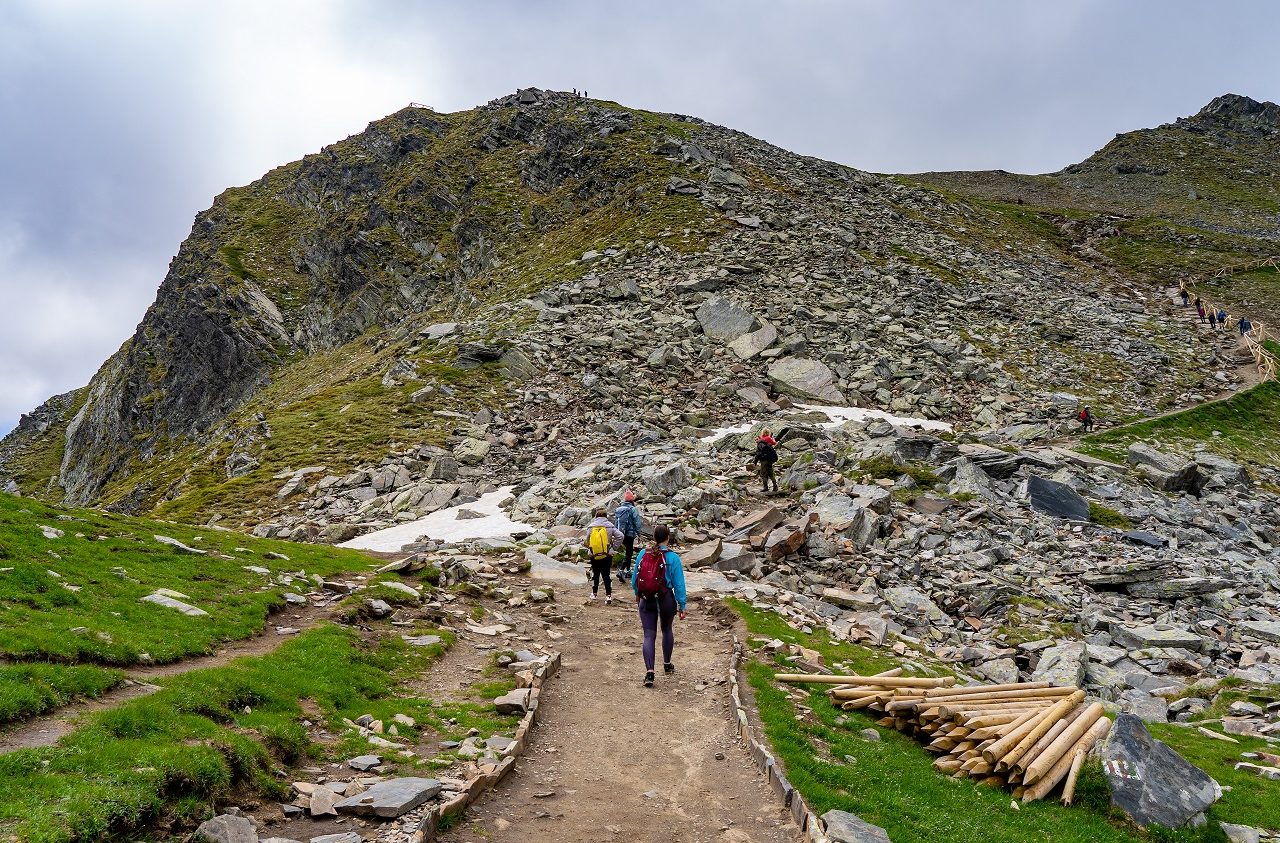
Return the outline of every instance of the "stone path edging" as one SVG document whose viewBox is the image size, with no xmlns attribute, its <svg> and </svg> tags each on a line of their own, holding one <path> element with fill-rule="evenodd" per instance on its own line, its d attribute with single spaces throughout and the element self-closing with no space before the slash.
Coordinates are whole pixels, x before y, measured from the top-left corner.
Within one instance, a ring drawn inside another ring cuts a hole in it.
<svg viewBox="0 0 1280 843">
<path fill-rule="evenodd" d="M 502 760 L 496 765 L 468 781 L 466 787 L 448 801 L 433 807 L 421 821 L 413 839 L 419 843 L 430 843 L 434 840 L 442 819 L 459 815 L 486 792 L 498 784 L 514 767 L 517 758 L 523 754 L 529 739 L 529 732 L 538 720 L 540 692 L 546 682 L 557 674 L 561 665 L 561 652 L 554 652 L 545 664 L 536 669 L 530 687 L 528 709 L 515 732 L 513 743 L 504 750 Z"/>
<path fill-rule="evenodd" d="M 788 781 L 779 763 L 769 750 L 761 728 L 752 724 L 748 710 L 743 703 L 739 685 L 739 676 L 743 650 L 742 643 L 735 634 L 733 650 L 728 675 L 733 715 L 736 721 L 738 734 L 757 767 L 768 779 L 770 785 L 783 807 L 790 811 L 793 820 L 801 832 L 804 843 L 830 843 L 821 820 L 810 810 L 800 794 Z"/>
</svg>

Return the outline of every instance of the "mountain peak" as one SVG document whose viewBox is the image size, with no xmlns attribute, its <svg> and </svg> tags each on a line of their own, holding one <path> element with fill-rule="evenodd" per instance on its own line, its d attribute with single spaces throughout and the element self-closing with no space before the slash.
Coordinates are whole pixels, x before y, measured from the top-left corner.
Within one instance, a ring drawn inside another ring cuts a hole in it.
<svg viewBox="0 0 1280 843">
<path fill-rule="evenodd" d="M 1264 134 L 1268 134 L 1280 130 L 1280 105 L 1267 101 L 1260 102 L 1247 96 L 1227 93 L 1215 98 L 1189 120 L 1196 122 L 1211 122 L 1240 131 Z"/>
</svg>

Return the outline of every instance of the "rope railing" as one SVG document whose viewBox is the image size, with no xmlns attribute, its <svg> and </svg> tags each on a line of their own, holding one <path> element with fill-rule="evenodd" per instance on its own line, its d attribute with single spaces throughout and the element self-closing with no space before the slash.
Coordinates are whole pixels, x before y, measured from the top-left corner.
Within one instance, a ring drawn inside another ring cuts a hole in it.
<svg viewBox="0 0 1280 843">
<path fill-rule="evenodd" d="M 1263 344 L 1273 336 L 1266 324 L 1259 320 L 1249 319 L 1252 329 L 1241 336 L 1243 343 L 1253 359 L 1262 381 L 1276 380 L 1280 362 Z M 1216 279 L 1258 269 L 1271 268 L 1280 273 L 1280 255 L 1221 267 L 1209 277 Z M 1208 300 L 1201 293 L 1196 292 L 1206 309 L 1212 308 L 1217 312 L 1225 312 L 1225 308 Z M 1184 283 L 1181 288 L 1190 291 L 1194 288 Z"/>
</svg>

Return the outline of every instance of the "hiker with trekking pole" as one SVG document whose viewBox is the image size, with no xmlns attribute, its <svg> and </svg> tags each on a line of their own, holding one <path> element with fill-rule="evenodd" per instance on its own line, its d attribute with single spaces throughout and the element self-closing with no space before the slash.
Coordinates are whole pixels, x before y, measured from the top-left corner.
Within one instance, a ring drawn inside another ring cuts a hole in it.
<svg viewBox="0 0 1280 843">
<path fill-rule="evenodd" d="M 643 635 L 642 654 L 646 671 L 643 682 L 644 687 L 653 687 L 655 679 L 656 640 L 659 624 L 662 631 L 663 668 L 666 675 L 674 674 L 675 668 L 672 659 L 675 641 L 672 625 L 676 616 L 683 620 L 686 616 L 686 590 L 684 572 L 679 555 L 669 549 L 670 529 L 665 525 L 655 525 L 653 540 L 641 553 L 637 559 L 632 574 L 632 587 L 636 596 Z"/>
</svg>

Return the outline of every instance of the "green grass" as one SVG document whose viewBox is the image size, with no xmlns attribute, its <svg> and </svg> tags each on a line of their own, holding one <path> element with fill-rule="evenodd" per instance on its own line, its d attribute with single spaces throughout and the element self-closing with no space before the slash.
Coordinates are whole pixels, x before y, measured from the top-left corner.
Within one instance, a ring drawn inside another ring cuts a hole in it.
<svg viewBox="0 0 1280 843">
<path fill-rule="evenodd" d="M 1280 830 L 1280 784 L 1250 773 L 1235 771 L 1234 764 L 1243 760 L 1241 753 L 1258 751 L 1277 752 L 1275 747 L 1260 739 L 1237 736 L 1238 744 L 1231 744 L 1204 736 L 1195 729 L 1171 724 L 1148 724 L 1153 735 L 1173 748 L 1186 759 L 1206 772 L 1228 791 L 1212 810 L 1212 814 L 1219 820 L 1273 830 Z"/>
<path fill-rule="evenodd" d="M 1089 517 L 1092 522 L 1107 526 L 1123 529 L 1127 529 L 1132 526 L 1130 520 L 1120 512 L 1094 501 L 1089 501 Z"/>
<path fill-rule="evenodd" d="M 277 574 L 302 571 L 326 576 L 369 570 L 370 560 L 362 554 L 325 547 L 255 539 L 238 534 L 53 507 L 31 499 L 0 494 L 0 654 L 16 660 L 125 666 L 146 660 L 163 663 L 214 651 L 223 642 L 245 638 L 262 629 L 269 611 L 282 605 L 282 587 L 270 585 L 266 576 L 245 570 L 245 566 L 263 567 Z M 191 603 L 209 612 L 209 617 L 187 617 L 177 611 L 139 601 L 160 587 L 187 594 Z M 184 554 L 153 539 L 158 533 L 210 552 L 202 556 Z M 41 524 L 64 531 L 62 538 L 46 539 L 40 531 Z M 271 551 L 288 556 L 287 560 L 266 558 Z M 305 581 L 297 586 L 305 590 L 312 586 Z"/>
<path fill-rule="evenodd" d="M 124 678 L 122 671 L 105 669 L 90 665 L 77 665 L 73 666 L 33 663 L 0 666 L 0 726 L 39 715 L 79 698 L 96 698 L 119 685 Z"/>
<path fill-rule="evenodd" d="M 859 712 L 843 712 L 831 705 L 818 686 L 778 686 L 772 675 L 788 662 L 777 656 L 773 662 L 755 658 L 745 664 L 745 675 L 753 690 L 763 730 L 792 783 L 817 815 L 832 809 L 846 810 L 885 829 L 894 843 L 971 843 L 975 841 L 1044 841 L 1048 843 L 1139 843 L 1143 841 L 1178 841 L 1206 843 L 1223 839 L 1214 820 L 1237 822 L 1269 818 L 1280 806 L 1280 801 L 1254 787 L 1210 810 L 1210 825 L 1203 830 L 1141 832 L 1113 816 L 1105 797 L 1095 811 L 1085 805 L 1099 788 L 1098 770 L 1082 776 L 1076 807 L 1067 808 L 1051 800 L 1010 807 L 1011 794 L 940 774 L 931 768 L 933 757 L 910 737 L 875 725 L 874 719 Z M 757 609 L 740 600 L 729 599 L 753 636 L 777 639 L 815 649 L 832 665 L 851 672 L 874 672 L 903 664 L 891 653 L 842 642 L 833 643 L 823 630 L 808 635 L 792 628 L 774 613 Z M 1268 799 L 1276 805 L 1237 811 L 1238 803 Z M 882 740 L 869 743 L 857 734 L 865 728 L 876 728 Z M 912 666 L 910 673 L 940 672 L 940 665 L 924 672 Z M 809 698 L 792 698 L 811 691 Z"/>
<path fill-rule="evenodd" d="M 53 748 L 18 751 L 0 756 L 0 837 L 43 842 L 99 840 L 143 829 L 177 807 L 199 815 L 237 788 L 247 787 L 268 799 L 284 798 L 287 785 L 271 774 L 275 768 L 304 759 L 331 760 L 322 747 L 311 742 L 300 701 L 309 700 L 324 713 L 329 731 L 342 732 L 341 720 L 369 713 L 387 717 L 412 707 L 396 700 L 406 682 L 426 669 L 445 647 L 410 648 L 396 634 L 376 643 L 364 642 L 354 630 L 330 626 L 303 633 L 266 657 L 238 660 L 225 667 L 193 672 L 171 679 L 160 692 L 95 716 Z"/>
<path fill-rule="evenodd" d="M 1205 404 L 1153 420 L 1138 422 L 1084 437 L 1080 450 L 1098 457 L 1121 463 L 1126 462 L 1127 446 L 1138 441 L 1154 442 L 1156 446 L 1190 454 L 1197 443 L 1214 452 L 1245 463 L 1257 465 L 1275 465 L 1280 463 L 1280 439 L 1273 434 L 1280 426 L 1280 382 L 1266 382 L 1226 399 Z"/>
</svg>

